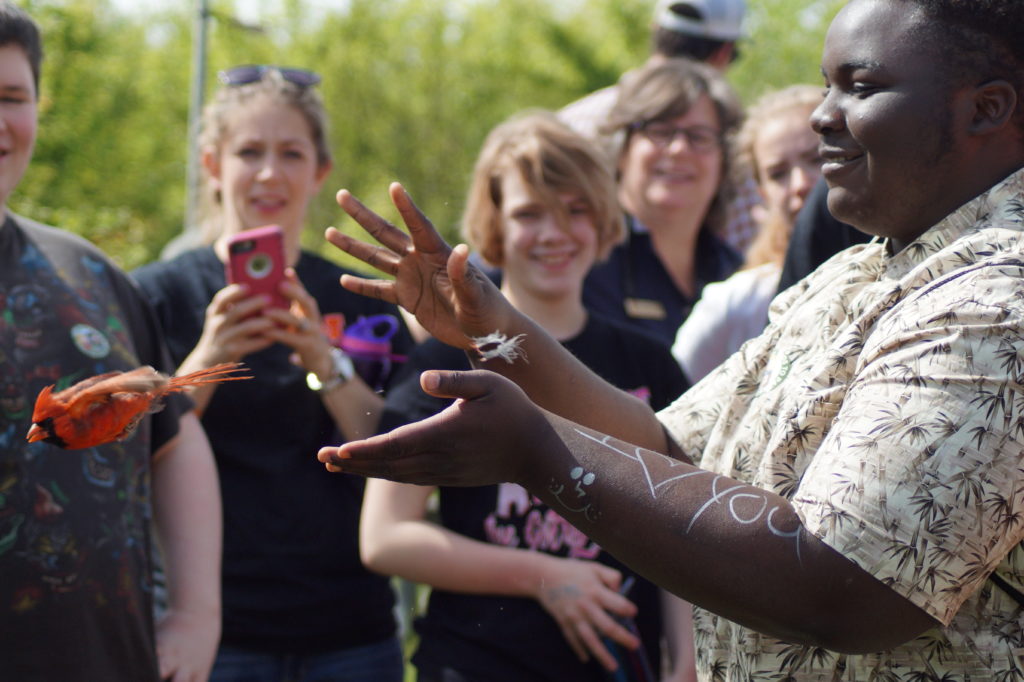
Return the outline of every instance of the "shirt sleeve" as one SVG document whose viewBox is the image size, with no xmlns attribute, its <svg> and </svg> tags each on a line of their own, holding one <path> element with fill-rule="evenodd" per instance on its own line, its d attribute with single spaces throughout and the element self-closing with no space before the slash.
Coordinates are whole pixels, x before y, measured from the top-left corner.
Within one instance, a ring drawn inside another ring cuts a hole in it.
<svg viewBox="0 0 1024 682">
<path fill-rule="evenodd" d="M 856 376 L 830 430 L 801 481 L 792 500 L 806 527 L 822 540 L 944 624 L 949 624 L 963 601 L 980 586 L 1003 557 L 1024 538 L 1024 481 L 1021 474 L 1024 457 L 1024 354 L 1024 318 L 1018 290 L 1024 268 L 1019 263 L 987 264 L 924 288 L 882 317 L 866 340 Z"/>
</svg>

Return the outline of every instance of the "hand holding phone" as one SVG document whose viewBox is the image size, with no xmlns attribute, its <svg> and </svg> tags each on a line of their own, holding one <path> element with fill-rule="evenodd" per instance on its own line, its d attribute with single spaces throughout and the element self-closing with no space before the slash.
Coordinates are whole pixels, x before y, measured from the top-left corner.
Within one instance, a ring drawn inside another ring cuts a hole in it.
<svg viewBox="0 0 1024 682">
<path fill-rule="evenodd" d="M 270 306 L 287 310 L 290 306 L 290 300 L 280 292 L 280 285 L 285 279 L 285 268 L 282 229 L 276 225 L 270 225 L 235 234 L 228 239 L 228 260 L 226 266 L 226 278 L 229 283 L 245 284 L 252 295 L 265 295 L 270 301 Z"/>
</svg>

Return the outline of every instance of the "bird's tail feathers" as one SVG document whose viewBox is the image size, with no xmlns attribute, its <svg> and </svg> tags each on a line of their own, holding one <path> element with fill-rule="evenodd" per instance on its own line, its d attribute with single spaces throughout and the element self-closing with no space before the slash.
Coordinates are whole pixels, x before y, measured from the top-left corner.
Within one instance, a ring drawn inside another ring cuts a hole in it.
<svg viewBox="0 0 1024 682">
<path fill-rule="evenodd" d="M 189 386 L 217 383 L 227 381 L 252 379 L 252 375 L 240 376 L 228 376 L 234 373 L 241 372 L 247 372 L 248 368 L 242 362 L 230 362 L 215 365 L 211 367 L 181 376 L 171 377 L 168 382 L 167 391 L 180 391 Z"/>
</svg>

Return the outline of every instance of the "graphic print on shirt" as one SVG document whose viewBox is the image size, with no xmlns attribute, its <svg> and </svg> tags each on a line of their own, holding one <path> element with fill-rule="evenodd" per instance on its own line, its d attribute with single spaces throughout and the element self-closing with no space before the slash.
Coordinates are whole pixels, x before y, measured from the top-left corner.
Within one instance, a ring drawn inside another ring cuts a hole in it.
<svg viewBox="0 0 1024 682">
<path fill-rule="evenodd" d="M 484 527 L 487 540 L 493 544 L 509 547 L 528 549 L 554 555 L 578 559 L 595 559 L 601 552 L 601 547 L 565 520 L 536 497 L 531 495 L 520 485 L 509 483 L 498 484 L 496 509 L 485 518 Z"/>
<path fill-rule="evenodd" d="M 149 560 L 140 512 L 148 503 L 148 468 L 136 458 L 127 456 L 124 442 L 81 451 L 57 452 L 48 443 L 25 443 L 35 398 L 43 387 L 54 383 L 58 391 L 86 377 L 117 369 L 128 369 L 138 364 L 121 308 L 113 298 L 96 295 L 110 290 L 112 277 L 107 263 L 87 253 L 66 268 L 50 260 L 32 241 L 27 241 L 16 267 L 0 276 L 0 450 L 13 454 L 0 460 L 0 556 L 12 559 L 0 590 L 0 608 L 25 615 L 43 602 L 84 590 L 98 606 L 117 599 L 124 603 L 124 594 L 138 588 L 130 585 L 136 566 Z M 95 561 L 111 568 L 105 584 L 81 579 Z"/>
</svg>

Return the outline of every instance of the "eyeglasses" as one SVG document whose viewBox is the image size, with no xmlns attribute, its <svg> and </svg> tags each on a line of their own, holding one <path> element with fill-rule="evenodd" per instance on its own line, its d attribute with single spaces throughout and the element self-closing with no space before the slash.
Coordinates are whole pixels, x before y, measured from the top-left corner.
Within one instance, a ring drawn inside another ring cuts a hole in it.
<svg viewBox="0 0 1024 682">
<path fill-rule="evenodd" d="M 711 126 L 698 125 L 689 127 L 677 127 L 667 123 L 654 121 L 635 123 L 632 129 L 642 135 L 659 148 L 667 148 L 677 139 L 681 136 L 685 138 L 689 147 L 695 152 L 706 153 L 716 150 L 721 146 L 721 139 L 720 132 Z"/>
<path fill-rule="evenodd" d="M 218 72 L 218 78 L 221 83 L 227 86 L 240 86 L 260 81 L 264 78 L 265 74 L 271 71 L 277 71 L 285 81 L 301 87 L 311 87 L 321 83 L 321 76 L 315 72 L 306 69 L 287 67 L 282 67 L 274 65 L 241 65 Z"/>
</svg>

